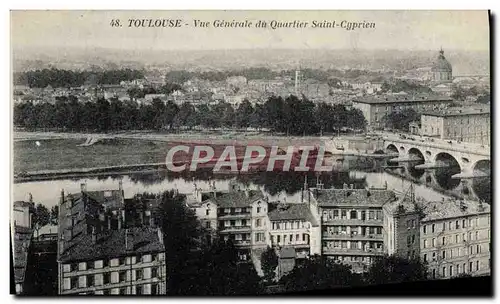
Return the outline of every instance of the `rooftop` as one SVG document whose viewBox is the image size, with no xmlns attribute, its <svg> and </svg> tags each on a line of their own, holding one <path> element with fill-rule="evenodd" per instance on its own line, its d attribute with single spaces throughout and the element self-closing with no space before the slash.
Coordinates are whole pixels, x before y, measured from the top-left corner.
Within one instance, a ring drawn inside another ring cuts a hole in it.
<svg viewBox="0 0 500 304">
<path fill-rule="evenodd" d="M 415 212 L 418 208 L 424 214 L 422 221 L 429 221 L 459 217 L 483 213 L 490 213 L 490 205 L 486 203 L 480 203 L 476 201 L 472 201 L 453 199 L 444 199 L 440 201 L 426 201 L 422 199 L 416 198 L 414 202 L 408 195 L 395 201 L 385 204 L 383 207 L 386 212 L 396 215 L 400 212 L 404 214 Z"/>
<path fill-rule="evenodd" d="M 276 221 L 297 220 L 301 220 L 310 222 L 313 226 L 317 226 L 318 224 L 316 220 L 313 216 L 307 204 L 288 204 L 284 205 L 278 205 L 272 210 L 268 211 L 268 216 L 270 221 Z M 271 209 L 271 207 L 268 208 Z"/>
<path fill-rule="evenodd" d="M 421 221 L 428 221 L 460 217 L 471 215 L 479 214 L 483 214 L 490 213 L 490 205 L 486 203 L 482 203 L 475 201 L 460 200 L 450 199 L 445 200 L 430 202 L 421 205 L 426 216 Z"/>
<path fill-rule="evenodd" d="M 280 249 L 279 256 L 280 259 L 295 259 L 296 255 L 295 249 L 292 247 L 282 247 L 284 248 Z"/>
<path fill-rule="evenodd" d="M 162 252 L 166 249 L 159 238 L 158 229 L 134 227 L 129 229 L 129 240 L 132 244 L 127 250 L 126 229 L 112 230 L 96 234 L 96 241 L 94 244 L 91 234 L 82 234 L 68 242 L 68 246 L 60 258 L 62 262 L 72 261 L 93 260 L 101 258 L 108 258 L 117 257 L 140 253 Z"/>
<path fill-rule="evenodd" d="M 157 229 L 136 227 L 128 229 L 130 237 L 126 238 L 126 229 L 114 229 L 107 226 L 112 222 L 120 221 L 120 212 L 115 214 L 105 212 L 106 206 L 111 210 L 117 208 L 125 208 L 121 202 L 122 196 L 121 190 L 105 190 L 103 191 L 83 191 L 79 193 L 66 195 L 64 204 L 59 205 L 60 213 L 59 229 L 65 238 L 58 240 L 64 244 L 60 260 L 64 262 L 70 261 L 93 260 L 105 257 L 118 257 L 135 253 L 156 252 L 164 251 L 165 249 L 160 239 L 161 232 Z M 126 245 L 127 241 L 134 245 L 127 250 Z M 95 234 L 95 241 L 93 237 L 93 230 Z"/>
<path fill-rule="evenodd" d="M 261 191 L 253 190 L 247 190 L 245 191 L 237 191 L 233 192 L 219 193 L 215 196 L 211 195 L 209 199 L 215 202 L 219 208 L 230 208 L 247 207 L 252 203 L 260 199 L 262 199 L 265 197 Z"/>
<path fill-rule="evenodd" d="M 322 190 L 318 190 L 315 196 L 319 206 L 327 207 L 332 206 L 359 206 L 378 207 L 382 207 L 385 203 L 393 201 L 396 199 L 394 192 L 389 190 L 368 189 L 324 189 Z"/>
<path fill-rule="evenodd" d="M 429 116 L 446 117 L 456 116 L 475 115 L 490 114 L 490 108 L 488 107 L 454 107 L 452 108 L 448 108 L 440 110 L 438 110 L 430 112 L 425 112 L 421 114 L 423 115 Z"/>
<path fill-rule="evenodd" d="M 377 96 L 370 96 L 360 97 L 353 100 L 353 102 L 363 103 L 370 104 L 375 104 L 398 103 L 404 103 L 421 102 L 444 101 L 453 101 L 450 97 L 438 95 L 421 94 L 419 95 L 414 95 L 410 96 L 406 95 L 399 96 L 395 95 Z"/>
</svg>

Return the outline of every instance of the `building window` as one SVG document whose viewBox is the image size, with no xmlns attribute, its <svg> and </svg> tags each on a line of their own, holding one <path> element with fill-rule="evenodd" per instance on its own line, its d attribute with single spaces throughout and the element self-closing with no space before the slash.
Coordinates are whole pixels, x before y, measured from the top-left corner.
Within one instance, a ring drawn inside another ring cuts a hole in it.
<svg viewBox="0 0 500 304">
<path fill-rule="evenodd" d="M 256 227 L 260 227 L 261 225 L 261 219 L 256 219 Z"/>
<path fill-rule="evenodd" d="M 449 275 L 450 277 L 453 276 L 453 266 L 449 266 Z"/>
<path fill-rule="evenodd" d="M 125 257 L 121 257 L 120 259 L 119 257 L 119 265 L 125 265 L 126 261 L 126 258 Z"/>
<path fill-rule="evenodd" d="M 472 272 L 473 270 L 473 262 L 469 262 L 469 272 Z"/>
<path fill-rule="evenodd" d="M 479 259 L 477 262 L 476 260 L 476 271 L 479 271 L 480 265 Z"/>
<path fill-rule="evenodd" d="M 435 238 L 432 238 L 432 247 L 433 247 L 437 246 L 435 244 Z"/>
<path fill-rule="evenodd" d="M 120 288 L 119 290 L 119 294 L 122 295 L 126 295 L 126 288 Z"/>
<path fill-rule="evenodd" d="M 427 239 L 424 239 L 423 246 L 423 248 L 427 248 Z"/>
<path fill-rule="evenodd" d="M 127 281 L 126 272 L 127 271 L 120 271 L 119 274 L 119 282 L 125 282 Z"/>
<path fill-rule="evenodd" d="M 455 227 L 455 229 L 459 229 L 460 227 L 458 219 L 455 224 L 456 224 Z"/>
<path fill-rule="evenodd" d="M 347 210 L 342 210 L 341 213 L 341 217 L 342 219 L 346 219 L 347 218 L 346 211 Z"/>
<path fill-rule="evenodd" d="M 443 225 L 442 230 L 445 231 L 446 229 L 446 223 L 443 222 Z"/>
<path fill-rule="evenodd" d="M 143 271 L 142 269 L 138 269 L 137 271 L 136 269 L 136 280 L 142 280 L 143 278 Z"/>
<path fill-rule="evenodd" d="M 257 213 L 260 213 L 261 209 L 261 207 L 257 207 Z"/>
<path fill-rule="evenodd" d="M 432 272 L 432 276 L 434 280 L 436 277 L 436 269 L 433 269 Z"/>
<path fill-rule="evenodd" d="M 353 219 L 357 219 L 357 211 L 353 210 L 350 212 L 350 218 Z"/>
<path fill-rule="evenodd" d="M 206 228 L 209 229 L 211 228 L 211 222 L 209 221 L 208 220 L 205 224 Z"/>
<path fill-rule="evenodd" d="M 423 257 L 423 261 L 426 262 L 427 262 L 427 254 L 424 254 Z"/>
<path fill-rule="evenodd" d="M 466 228 L 466 220 L 464 220 L 466 219 L 462 220 L 462 228 Z"/>
<path fill-rule="evenodd" d="M 435 224 L 432 224 L 432 233 L 436 232 L 435 231 Z"/>
<path fill-rule="evenodd" d="M 424 225 L 423 228 L 423 233 L 426 234 L 426 225 Z"/>
<path fill-rule="evenodd" d="M 206 216 L 208 216 L 210 211 L 209 209 L 206 209 Z"/>
<path fill-rule="evenodd" d="M 445 277 L 446 277 L 446 267 L 443 267 L 442 270 L 442 276 Z"/>
<path fill-rule="evenodd" d="M 155 295 L 159 294 L 158 287 L 160 286 L 157 284 L 151 284 L 151 295 Z"/>
<path fill-rule="evenodd" d="M 103 284 L 105 285 L 110 283 L 110 273 L 103 273 Z"/>
<path fill-rule="evenodd" d="M 446 257 L 446 251 L 443 250 L 442 253 L 442 259 L 445 259 Z"/>
<path fill-rule="evenodd" d="M 94 275 L 87 275 L 86 282 L 87 280 L 87 287 L 91 287 L 94 286 Z"/>
<path fill-rule="evenodd" d="M 442 245 L 446 245 L 446 238 L 444 237 L 442 237 Z"/>
<path fill-rule="evenodd" d="M 78 277 L 72 277 L 71 279 L 70 286 L 71 284 L 71 289 L 79 288 L 78 287 L 78 281 L 79 283 Z"/>
<path fill-rule="evenodd" d="M 151 269 L 151 278 L 155 278 L 158 277 L 158 268 L 154 267 L 152 268 Z"/>
</svg>

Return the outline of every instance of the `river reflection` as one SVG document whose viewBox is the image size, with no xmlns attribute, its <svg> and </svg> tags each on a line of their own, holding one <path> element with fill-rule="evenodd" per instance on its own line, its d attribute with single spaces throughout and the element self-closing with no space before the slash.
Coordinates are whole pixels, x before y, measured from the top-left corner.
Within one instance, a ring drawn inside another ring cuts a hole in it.
<svg viewBox="0 0 500 304">
<path fill-rule="evenodd" d="M 67 193 L 80 192 L 80 184 L 86 183 L 89 190 L 117 189 L 119 180 L 121 179 L 126 197 L 130 197 L 137 193 L 148 192 L 156 193 L 177 188 L 180 193 L 190 193 L 194 191 L 195 183 L 198 188 L 209 189 L 209 181 L 215 181 L 216 188 L 223 191 L 228 190 L 230 181 L 234 180 L 244 188 L 255 189 L 260 189 L 273 200 L 278 199 L 292 203 L 300 201 L 300 193 L 307 175 L 307 185 L 315 188 L 317 181 L 321 181 L 325 188 L 341 188 L 346 184 L 353 184 L 353 188 L 382 187 L 387 183 L 388 188 L 394 190 L 402 192 L 408 189 L 410 181 L 373 168 L 373 164 L 350 160 L 351 171 L 343 169 L 325 173 L 319 176 L 312 172 L 263 172 L 241 175 L 228 175 L 214 174 L 210 171 L 198 171 L 194 173 L 175 174 L 165 171 L 155 171 L 147 173 L 103 176 L 77 179 L 65 179 L 19 183 L 13 185 L 13 200 L 26 200 L 28 193 L 32 194 L 35 202 L 44 204 L 48 207 L 54 206 L 58 201 L 62 188 Z M 441 200 L 445 195 L 422 184 L 415 184 L 415 195 L 428 200 Z"/>
</svg>

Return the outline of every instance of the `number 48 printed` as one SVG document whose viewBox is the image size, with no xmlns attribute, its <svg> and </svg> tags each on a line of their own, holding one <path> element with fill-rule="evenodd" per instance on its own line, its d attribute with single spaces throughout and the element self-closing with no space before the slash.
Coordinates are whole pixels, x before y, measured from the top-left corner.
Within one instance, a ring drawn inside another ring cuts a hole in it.
<svg viewBox="0 0 500 304">
<path fill-rule="evenodd" d="M 111 27 L 120 27 L 122 26 L 119 19 L 112 19 L 110 23 Z"/>
</svg>

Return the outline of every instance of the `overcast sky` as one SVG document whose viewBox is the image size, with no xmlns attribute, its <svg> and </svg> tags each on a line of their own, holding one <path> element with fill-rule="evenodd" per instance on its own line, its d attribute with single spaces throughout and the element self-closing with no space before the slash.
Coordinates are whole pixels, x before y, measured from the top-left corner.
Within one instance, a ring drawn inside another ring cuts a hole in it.
<svg viewBox="0 0 500 304">
<path fill-rule="evenodd" d="M 11 34 L 13 48 L 64 47 L 139 49 L 191 50 L 224 49 L 280 48 L 304 49 L 311 48 L 324 49 L 390 49 L 413 50 L 434 50 L 438 48 L 464 50 L 489 50 L 489 24 L 487 11 L 12 11 L 11 16 Z M 375 22 L 376 29 L 361 29 L 349 31 L 340 28 L 332 29 L 262 29 L 258 28 L 240 29 L 195 28 L 191 22 L 195 19 L 208 21 L 221 20 L 247 20 L 308 21 L 317 20 L 361 22 Z M 190 25 L 179 28 L 128 28 L 126 20 L 132 18 L 150 18 L 181 19 Z M 110 27 L 111 19 L 120 19 L 124 25 L 121 29 Z"/>
</svg>

